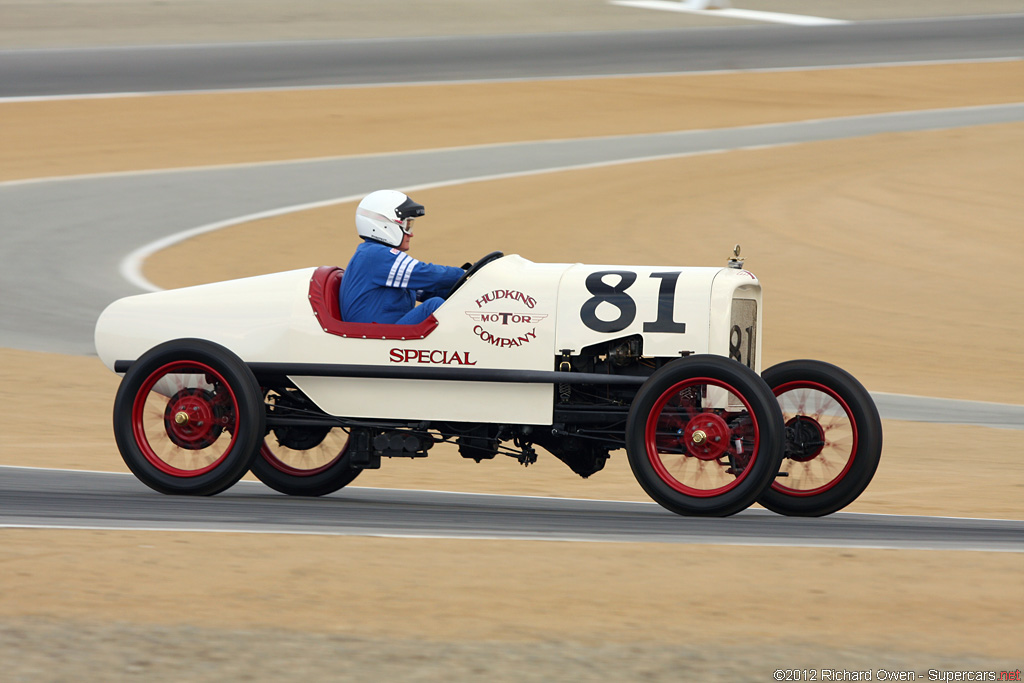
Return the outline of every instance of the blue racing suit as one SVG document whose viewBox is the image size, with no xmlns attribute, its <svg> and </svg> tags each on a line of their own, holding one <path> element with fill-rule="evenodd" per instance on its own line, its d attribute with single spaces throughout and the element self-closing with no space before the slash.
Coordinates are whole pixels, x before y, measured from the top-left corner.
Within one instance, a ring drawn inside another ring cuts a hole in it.
<svg viewBox="0 0 1024 683">
<path fill-rule="evenodd" d="M 431 315 L 444 301 L 438 294 L 445 294 L 463 274 L 464 269 L 421 262 L 402 251 L 377 242 L 367 240 L 358 246 L 345 270 L 339 290 L 339 301 L 343 321 L 356 323 L 415 324 L 421 322 Z M 416 306 L 416 300 L 424 301 L 420 306 Z"/>
</svg>

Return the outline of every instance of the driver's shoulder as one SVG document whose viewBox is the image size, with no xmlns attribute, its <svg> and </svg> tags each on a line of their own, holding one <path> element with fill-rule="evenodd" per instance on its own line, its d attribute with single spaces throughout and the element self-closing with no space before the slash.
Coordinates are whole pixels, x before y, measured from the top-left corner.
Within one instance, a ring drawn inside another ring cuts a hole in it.
<svg viewBox="0 0 1024 683">
<path fill-rule="evenodd" d="M 358 246 L 355 255 L 375 260 L 391 262 L 397 259 L 410 258 L 406 253 L 395 247 L 391 247 L 380 243 L 367 241 Z"/>
</svg>

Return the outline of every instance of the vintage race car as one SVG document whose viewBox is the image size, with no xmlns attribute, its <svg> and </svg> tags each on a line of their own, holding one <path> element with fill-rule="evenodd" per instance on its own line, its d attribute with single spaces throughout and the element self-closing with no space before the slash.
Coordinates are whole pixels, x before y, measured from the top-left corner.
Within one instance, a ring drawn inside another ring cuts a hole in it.
<svg viewBox="0 0 1024 683">
<path fill-rule="evenodd" d="M 343 269 L 325 266 L 128 297 L 110 304 L 96 323 L 95 344 L 102 362 L 123 377 L 114 405 L 115 440 L 127 465 L 146 485 L 167 494 L 213 495 L 230 487 L 249 470 L 270 487 L 290 495 L 318 496 L 336 491 L 389 457 L 424 457 L 436 443 L 453 442 L 462 456 L 479 461 L 509 454 L 525 465 L 537 459 L 536 446 L 548 451 L 585 478 L 601 470 L 612 451 L 624 448 L 636 479 L 655 501 L 681 515 L 726 516 L 757 502 L 784 515 L 825 515 L 849 505 L 870 483 L 881 453 L 881 423 L 869 393 L 846 371 L 819 361 L 792 361 L 761 371 L 762 296 L 759 280 L 743 267 L 738 248 L 726 267 L 651 267 L 537 263 L 494 251 L 471 266 L 432 317 L 415 326 L 347 323 L 340 319 L 337 296 Z"/>
</svg>

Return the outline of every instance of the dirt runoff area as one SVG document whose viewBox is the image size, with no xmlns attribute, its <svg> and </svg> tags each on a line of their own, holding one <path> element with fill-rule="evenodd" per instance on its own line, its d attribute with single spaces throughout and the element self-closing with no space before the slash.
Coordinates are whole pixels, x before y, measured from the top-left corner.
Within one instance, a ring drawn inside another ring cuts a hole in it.
<svg viewBox="0 0 1024 683">
<path fill-rule="evenodd" d="M 74 677 L 161 680 L 337 678 L 356 680 L 772 680 L 776 668 L 874 672 L 994 671 L 1019 669 L 1024 586 L 1017 554 L 642 544 L 469 541 L 350 537 L 5 529 L 0 532 L 0 654 L 13 680 L 62 680 Z M 1024 375 L 1018 343 L 1024 324 L 1007 292 L 1008 266 L 1023 259 L 1024 126 L 1014 124 L 757 150 L 435 189 L 416 197 L 431 207 L 413 249 L 424 260 L 463 262 L 496 248 L 540 261 L 715 264 L 739 241 L 766 288 L 766 363 L 809 355 L 846 366 L 872 390 L 1014 402 L 1006 378 Z M 0 110 L 24 135 L 5 134 L 0 173 L 5 178 L 252 161 L 578 135 L 602 135 L 812 118 L 850 113 L 990 104 L 1024 100 L 1020 63 L 792 73 L 597 81 L 514 85 L 432 90 L 417 134 L 352 105 L 345 90 L 10 104 Z M 1024 519 L 1017 431 L 888 421 L 882 467 L 853 511 Z M 111 436 L 110 411 L 118 380 L 93 359 L 0 349 L 0 389 L 6 408 L 0 439 L 0 464 L 124 471 Z M 152 258 L 145 274 L 164 287 L 330 261 L 344 263 L 353 246 L 350 204 L 238 227 L 185 243 Z M 359 478 L 358 485 L 635 500 L 645 500 L 620 452 L 591 480 L 583 481 L 550 456 L 525 470 L 510 460 L 478 464 L 440 448 L 423 462 L 392 462 Z M 643 206 L 672 217 L 674 252 L 636 229 Z M 329 121 L 342 113 L 361 136 L 330 135 Z M 548 114 L 548 121 L 501 111 L 500 104 Z M 624 106 L 612 93 L 630 92 L 647 106 Z M 580 109 L 555 107 L 569 92 Z M 388 93 L 361 90 L 369 102 Z"/>
</svg>

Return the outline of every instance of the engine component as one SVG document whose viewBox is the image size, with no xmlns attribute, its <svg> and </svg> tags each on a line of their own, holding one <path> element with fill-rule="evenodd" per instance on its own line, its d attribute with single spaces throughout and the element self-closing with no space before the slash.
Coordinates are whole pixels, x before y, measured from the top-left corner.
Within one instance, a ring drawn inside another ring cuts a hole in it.
<svg viewBox="0 0 1024 683">
<path fill-rule="evenodd" d="M 489 425 L 475 425 L 460 436 L 456 442 L 459 448 L 459 452 L 462 457 L 472 459 L 479 463 L 485 459 L 492 459 L 497 455 L 499 444 L 496 428 Z"/>
</svg>

